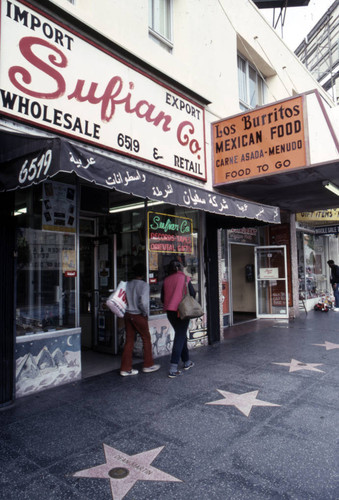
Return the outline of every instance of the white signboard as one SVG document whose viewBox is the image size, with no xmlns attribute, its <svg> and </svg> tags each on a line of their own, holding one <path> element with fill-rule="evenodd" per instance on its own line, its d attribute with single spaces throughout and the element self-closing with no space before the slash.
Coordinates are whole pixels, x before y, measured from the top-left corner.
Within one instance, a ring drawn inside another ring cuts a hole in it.
<svg viewBox="0 0 339 500">
<path fill-rule="evenodd" d="M 277 268 L 260 268 L 259 277 L 261 279 L 278 279 L 279 277 L 279 269 Z"/>
<path fill-rule="evenodd" d="M 206 181 L 204 121 L 204 109 L 171 89 L 163 85 L 104 50 L 32 7 L 15 0 L 7 1 L 1 0 L 0 91 L 0 112 L 23 121 L 127 155 Z"/>
</svg>

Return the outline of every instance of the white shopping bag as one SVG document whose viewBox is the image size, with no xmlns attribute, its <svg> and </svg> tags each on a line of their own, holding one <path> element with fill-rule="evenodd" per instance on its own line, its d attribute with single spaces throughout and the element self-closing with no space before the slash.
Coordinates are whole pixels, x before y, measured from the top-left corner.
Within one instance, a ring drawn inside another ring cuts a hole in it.
<svg viewBox="0 0 339 500">
<path fill-rule="evenodd" d="M 118 285 L 116 290 L 110 295 L 106 302 L 107 307 L 115 314 L 120 318 L 124 317 L 126 310 L 127 306 L 126 287 L 127 282 L 121 281 Z"/>
</svg>

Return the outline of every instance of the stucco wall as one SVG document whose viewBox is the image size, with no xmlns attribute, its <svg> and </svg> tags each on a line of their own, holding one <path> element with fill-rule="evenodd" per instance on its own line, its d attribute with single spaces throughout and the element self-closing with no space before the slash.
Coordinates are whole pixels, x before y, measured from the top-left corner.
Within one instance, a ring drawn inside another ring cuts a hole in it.
<svg viewBox="0 0 339 500">
<path fill-rule="evenodd" d="M 65 0 L 52 0 L 57 4 L 130 52 L 199 94 L 212 102 L 208 108 L 218 119 L 238 113 L 237 49 L 267 78 L 268 88 L 267 103 L 275 101 L 316 88 L 329 100 L 327 95 L 270 25 L 253 3 L 247 0 L 184 0 L 173 2 L 173 49 L 171 53 L 156 43 L 148 34 L 148 2 L 111 0 L 101 0 L 97 3 L 90 0 L 79 0 L 73 5 Z"/>
</svg>

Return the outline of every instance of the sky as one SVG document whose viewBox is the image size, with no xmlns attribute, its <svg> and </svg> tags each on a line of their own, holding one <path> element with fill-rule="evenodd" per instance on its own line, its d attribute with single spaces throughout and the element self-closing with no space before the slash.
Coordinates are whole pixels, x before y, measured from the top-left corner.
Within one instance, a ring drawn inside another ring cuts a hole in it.
<svg viewBox="0 0 339 500">
<path fill-rule="evenodd" d="M 277 32 L 284 40 L 287 45 L 294 51 L 323 15 L 334 2 L 336 0 L 310 0 L 308 7 L 293 7 L 287 8 L 286 13 L 285 21 L 283 29 L 283 33 L 281 33 L 281 23 L 277 27 Z M 271 25 L 273 24 L 273 9 L 261 9 L 261 12 Z M 280 13 L 280 9 L 275 9 L 275 18 L 276 20 Z"/>
</svg>

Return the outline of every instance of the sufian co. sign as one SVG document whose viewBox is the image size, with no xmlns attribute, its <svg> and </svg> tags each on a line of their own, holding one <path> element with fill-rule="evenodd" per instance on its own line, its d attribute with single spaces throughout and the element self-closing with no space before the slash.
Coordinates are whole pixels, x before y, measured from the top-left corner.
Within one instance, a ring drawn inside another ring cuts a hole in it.
<svg viewBox="0 0 339 500">
<path fill-rule="evenodd" d="M 148 212 L 148 248 L 150 252 L 170 253 L 189 254 L 193 254 L 193 221 L 189 218 L 154 212 Z"/>
</svg>

